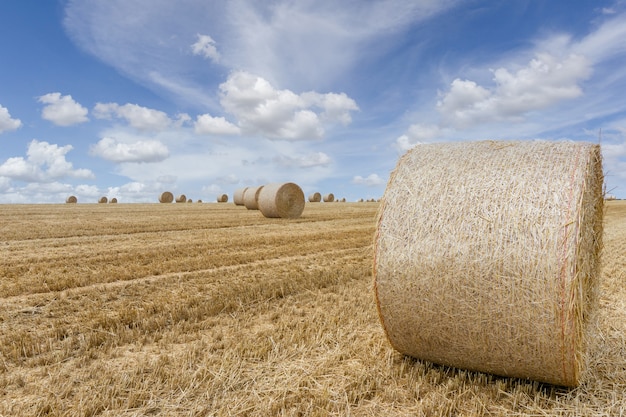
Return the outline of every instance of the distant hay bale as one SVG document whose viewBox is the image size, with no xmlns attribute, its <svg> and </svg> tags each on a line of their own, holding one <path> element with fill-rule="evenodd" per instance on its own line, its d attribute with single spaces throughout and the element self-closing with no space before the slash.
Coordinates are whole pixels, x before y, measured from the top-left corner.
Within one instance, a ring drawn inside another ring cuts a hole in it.
<svg viewBox="0 0 626 417">
<path fill-rule="evenodd" d="M 357 201 L 360 202 L 364 202 L 364 200 L 365 199 L 361 198 Z"/>
<path fill-rule="evenodd" d="M 258 199 L 258 208 L 265 217 L 274 218 L 287 218 L 292 219 L 300 217 L 305 207 L 305 198 L 302 189 L 295 183 L 287 182 L 289 183 L 274 183 L 265 185 L 260 191 Z"/>
<path fill-rule="evenodd" d="M 346 202 L 346 198 L 345 197 L 340 200 L 342 202 Z"/>
<path fill-rule="evenodd" d="M 197 199 L 197 203 L 202 203 L 202 201 L 200 198 L 198 201 Z"/>
<path fill-rule="evenodd" d="M 600 252 L 602 244 L 603 178 L 600 145 L 579 142 L 513 141 L 509 142 L 484 141 L 480 142 L 418 145 L 400 159 L 387 185 L 378 214 L 378 222 L 374 244 L 374 289 L 381 323 L 392 346 L 401 353 L 440 364 L 501 375 L 524 378 L 570 387 L 577 386 L 586 364 L 588 339 L 593 336 L 593 325 L 597 301 Z"/>
<path fill-rule="evenodd" d="M 233 195 L 233 200 L 234 204 L 238 206 L 242 206 L 245 205 L 244 202 L 244 194 L 248 187 L 246 187 L 242 188 L 236 189 Z"/>
<path fill-rule="evenodd" d="M 217 197 L 217 202 L 220 203 L 226 203 L 228 200 L 228 195 L 226 194 L 221 194 L 221 195 Z"/>
<path fill-rule="evenodd" d="M 72 195 L 66 198 L 66 203 L 69 204 L 73 204 L 77 203 L 77 197 L 76 197 Z"/>
<path fill-rule="evenodd" d="M 98 203 L 103 204 L 107 203 L 108 201 L 107 197 L 106 196 L 102 196 L 98 201 Z"/>
<path fill-rule="evenodd" d="M 187 202 L 188 203 L 193 203 L 193 200 L 192 199 L 188 199 Z"/>
<path fill-rule="evenodd" d="M 259 210 L 258 203 L 259 194 L 264 186 L 259 186 L 257 187 L 249 187 L 245 189 L 244 196 L 244 206 L 249 210 Z"/>
<path fill-rule="evenodd" d="M 160 195 L 159 200 L 160 203 L 171 203 L 174 201 L 174 197 L 172 193 L 168 191 L 164 192 Z"/>
<path fill-rule="evenodd" d="M 321 198 L 322 198 L 321 194 L 318 192 L 314 192 L 308 196 L 308 201 L 311 202 L 321 202 Z"/>
<path fill-rule="evenodd" d="M 323 196 L 323 201 L 326 202 L 333 202 L 334 200 L 334 194 L 330 193 Z"/>
<path fill-rule="evenodd" d="M 112 198 L 109 203 L 112 204 L 117 204 L 118 202 L 117 198 Z"/>
<path fill-rule="evenodd" d="M 187 200 L 187 198 L 183 193 L 176 198 L 176 203 L 185 203 Z"/>
</svg>

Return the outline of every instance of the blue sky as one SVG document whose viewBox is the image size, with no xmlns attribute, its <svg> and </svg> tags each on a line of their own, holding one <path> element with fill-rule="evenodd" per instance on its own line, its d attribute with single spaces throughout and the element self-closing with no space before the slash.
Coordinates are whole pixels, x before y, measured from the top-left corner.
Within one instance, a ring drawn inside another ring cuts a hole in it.
<svg viewBox="0 0 626 417">
<path fill-rule="evenodd" d="M 307 194 L 317 191 L 352 200 L 380 197 L 399 156 L 417 143 L 498 139 L 602 141 L 607 192 L 626 199 L 626 1 L 588 1 L 358 0 L 273 1 L 149 0 L 0 1 L 0 203 L 62 203 L 68 195 L 76 195 L 81 203 L 95 203 L 100 196 L 115 197 L 121 202 L 155 202 L 163 190 L 206 201 L 244 186 L 287 181 L 297 182 Z"/>
</svg>

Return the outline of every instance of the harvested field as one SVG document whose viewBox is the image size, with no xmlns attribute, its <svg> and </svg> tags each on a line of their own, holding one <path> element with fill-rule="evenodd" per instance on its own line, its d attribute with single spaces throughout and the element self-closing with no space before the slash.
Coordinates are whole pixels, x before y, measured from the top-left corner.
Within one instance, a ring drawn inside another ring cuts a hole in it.
<svg viewBox="0 0 626 417">
<path fill-rule="evenodd" d="M 259 212 L 232 205 L 125 204 L 114 208 L 102 204 L 0 205 L 0 416 L 219 416 L 223 415 L 510 416 L 626 415 L 626 205 L 624 201 L 607 202 L 597 339 L 591 347 L 591 365 L 580 387 L 572 389 L 444 367 L 402 356 L 390 347 L 380 326 L 372 290 L 372 242 L 378 204 L 306 205 L 300 219 L 265 219 Z"/>
</svg>

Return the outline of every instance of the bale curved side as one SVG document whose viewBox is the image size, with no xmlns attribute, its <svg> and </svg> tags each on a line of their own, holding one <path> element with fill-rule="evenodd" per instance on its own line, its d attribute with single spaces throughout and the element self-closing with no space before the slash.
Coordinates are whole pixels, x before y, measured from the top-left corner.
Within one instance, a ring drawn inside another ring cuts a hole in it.
<svg viewBox="0 0 626 417">
<path fill-rule="evenodd" d="M 258 202 L 259 194 L 264 186 L 259 186 L 257 187 L 249 187 L 245 190 L 243 199 L 244 201 L 244 206 L 249 210 L 259 210 Z"/>
<path fill-rule="evenodd" d="M 117 204 L 118 202 L 117 197 L 116 199 L 115 197 L 111 199 L 109 203 L 112 204 Z"/>
<path fill-rule="evenodd" d="M 222 194 L 217 197 L 217 202 L 220 203 L 226 203 L 228 200 L 228 195 L 226 194 Z"/>
<path fill-rule="evenodd" d="M 242 188 L 236 189 L 233 195 L 233 201 L 235 205 L 239 206 L 243 206 L 244 204 L 244 194 L 248 187 L 244 187 Z"/>
<path fill-rule="evenodd" d="M 273 183 L 264 186 L 260 192 L 258 200 L 258 208 L 265 217 L 274 218 L 289 218 L 291 219 L 300 217 L 305 207 L 305 200 L 303 191 L 296 183 Z"/>
<path fill-rule="evenodd" d="M 108 201 L 107 197 L 106 196 L 102 196 L 98 201 L 98 203 L 103 204 L 107 203 Z"/>
<path fill-rule="evenodd" d="M 323 201 L 326 202 L 333 202 L 334 200 L 334 194 L 330 193 L 325 195 L 324 194 Z"/>
<path fill-rule="evenodd" d="M 176 198 L 176 203 L 184 203 L 188 200 L 187 199 L 186 195 L 182 194 Z"/>
<path fill-rule="evenodd" d="M 316 192 L 309 195 L 308 200 L 310 202 L 321 202 L 321 198 L 322 198 L 321 194 L 318 192 Z"/>
<path fill-rule="evenodd" d="M 600 145 L 578 142 L 514 141 L 508 142 L 485 142 L 418 145 L 400 159 L 387 185 L 378 214 L 378 224 L 374 241 L 374 289 L 381 323 L 392 346 L 402 353 L 436 363 L 501 375 L 532 379 L 557 385 L 577 386 L 585 364 L 586 341 L 593 327 L 589 325 L 597 304 L 599 261 L 602 242 L 603 180 Z"/>
<path fill-rule="evenodd" d="M 77 197 L 76 197 L 72 195 L 66 198 L 66 203 L 69 204 L 73 204 L 77 203 Z"/>
<path fill-rule="evenodd" d="M 159 200 L 160 203 L 172 203 L 174 200 L 174 196 L 171 192 L 167 191 L 165 192 L 164 192 L 160 195 Z"/>
</svg>

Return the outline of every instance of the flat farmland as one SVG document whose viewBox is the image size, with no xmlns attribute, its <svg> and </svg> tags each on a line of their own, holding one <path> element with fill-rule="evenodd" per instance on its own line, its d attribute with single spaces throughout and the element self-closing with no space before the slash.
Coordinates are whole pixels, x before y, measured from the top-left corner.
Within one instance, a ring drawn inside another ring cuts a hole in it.
<svg viewBox="0 0 626 417">
<path fill-rule="evenodd" d="M 228 204 L 142 204 L 2 205 L 0 213 L 0 416 L 324 416 L 328 415 L 389 416 L 626 416 L 626 201 L 607 202 L 600 304 L 597 310 L 597 334 L 590 347 L 590 365 L 580 388 L 572 389 L 451 368 L 405 357 L 389 347 L 379 322 L 372 290 L 372 244 L 378 203 L 308 203 L 300 219 L 266 219 L 258 212 Z"/>
</svg>

